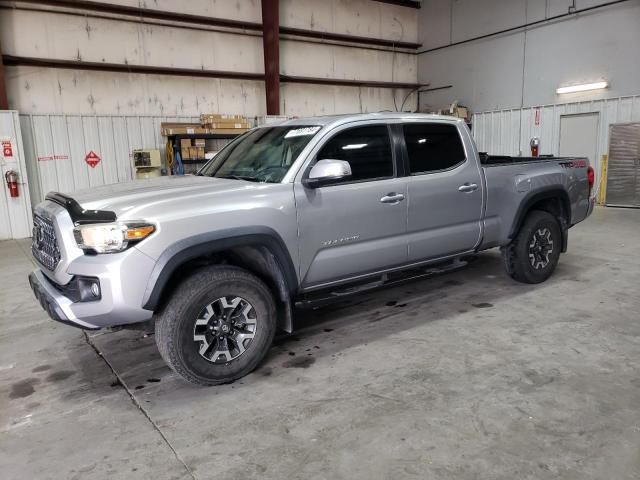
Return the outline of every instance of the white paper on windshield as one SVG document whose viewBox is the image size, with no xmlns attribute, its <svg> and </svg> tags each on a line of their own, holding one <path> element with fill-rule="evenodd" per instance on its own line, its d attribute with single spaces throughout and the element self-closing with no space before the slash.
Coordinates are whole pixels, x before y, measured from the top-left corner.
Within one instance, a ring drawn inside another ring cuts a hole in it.
<svg viewBox="0 0 640 480">
<path fill-rule="evenodd" d="M 290 130 L 285 136 L 285 138 L 289 138 L 303 136 L 307 136 L 314 135 L 322 127 L 318 126 L 314 126 L 312 127 L 307 127 Z"/>
</svg>

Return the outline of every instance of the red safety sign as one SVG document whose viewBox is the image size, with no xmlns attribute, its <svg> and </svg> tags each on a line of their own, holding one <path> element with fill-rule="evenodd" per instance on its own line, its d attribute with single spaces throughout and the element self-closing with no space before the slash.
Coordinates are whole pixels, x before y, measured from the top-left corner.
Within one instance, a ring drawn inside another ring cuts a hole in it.
<svg viewBox="0 0 640 480">
<path fill-rule="evenodd" d="M 85 157 L 85 161 L 91 168 L 95 168 L 101 160 L 101 159 L 94 151 L 90 151 Z"/>
<path fill-rule="evenodd" d="M 12 146 L 10 141 L 2 141 L 2 145 L 3 155 L 5 157 L 13 157 Z"/>
</svg>

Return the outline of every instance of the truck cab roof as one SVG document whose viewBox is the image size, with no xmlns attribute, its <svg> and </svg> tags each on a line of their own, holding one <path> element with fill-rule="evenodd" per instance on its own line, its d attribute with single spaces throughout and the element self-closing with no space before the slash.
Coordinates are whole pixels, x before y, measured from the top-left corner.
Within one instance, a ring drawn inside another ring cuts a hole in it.
<svg viewBox="0 0 640 480">
<path fill-rule="evenodd" d="M 381 120 L 404 120 L 445 121 L 457 122 L 462 123 L 462 119 L 456 117 L 430 114 L 399 112 L 376 112 L 372 113 L 350 114 L 321 116 L 297 118 L 264 125 L 260 127 L 283 126 L 304 126 L 313 125 L 330 126 L 335 127 L 340 125 L 358 121 Z"/>
</svg>

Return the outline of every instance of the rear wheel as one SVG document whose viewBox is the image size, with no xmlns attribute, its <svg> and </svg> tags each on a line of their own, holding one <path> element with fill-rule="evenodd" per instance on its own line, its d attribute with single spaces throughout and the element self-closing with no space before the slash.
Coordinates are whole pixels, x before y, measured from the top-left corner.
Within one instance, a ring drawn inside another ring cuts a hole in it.
<svg viewBox="0 0 640 480">
<path fill-rule="evenodd" d="M 251 372 L 265 356 L 272 342 L 276 328 L 276 309 L 270 290 L 260 279 L 240 268 L 229 266 L 212 266 L 197 271 L 180 285 L 156 320 L 155 329 L 158 348 L 165 362 L 177 373 L 190 382 L 203 385 L 213 385 L 231 382 Z"/>
<path fill-rule="evenodd" d="M 560 226 L 556 218 L 548 212 L 534 210 L 527 217 L 520 230 L 511 243 L 502 249 L 503 258 L 507 272 L 511 277 L 518 281 L 531 284 L 540 283 L 548 279 L 554 271 L 558 262 L 562 243 Z"/>
</svg>

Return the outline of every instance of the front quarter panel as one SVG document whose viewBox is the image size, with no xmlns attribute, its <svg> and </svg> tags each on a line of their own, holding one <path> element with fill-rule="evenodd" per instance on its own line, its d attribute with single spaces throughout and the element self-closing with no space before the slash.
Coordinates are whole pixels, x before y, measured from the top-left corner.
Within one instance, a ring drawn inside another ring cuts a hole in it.
<svg viewBox="0 0 640 480">
<path fill-rule="evenodd" d="M 292 184 L 255 184 L 238 180 L 240 189 L 232 191 L 176 198 L 170 205 L 163 205 L 140 210 L 136 214 L 146 221 L 154 222 L 159 230 L 136 247 L 154 260 L 158 260 L 166 250 L 173 248 L 187 239 L 202 236 L 220 230 L 245 229 L 251 227 L 263 227 L 273 230 L 281 238 L 294 266 L 298 261 L 296 216 Z"/>
</svg>

